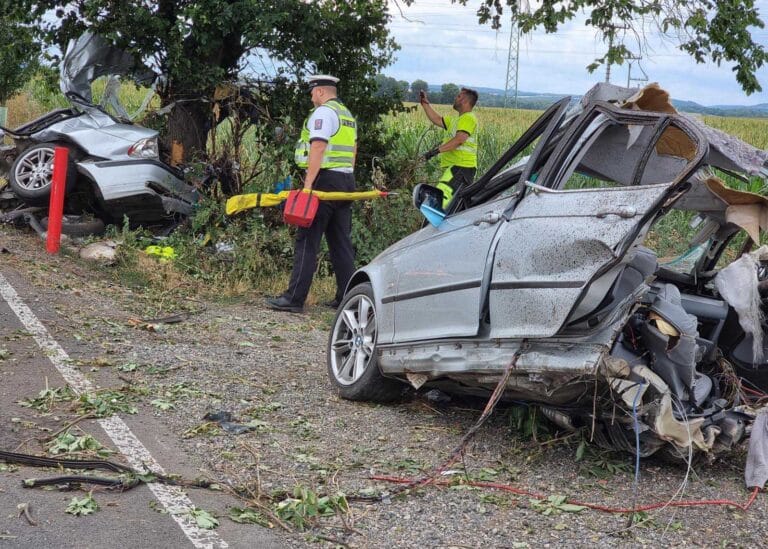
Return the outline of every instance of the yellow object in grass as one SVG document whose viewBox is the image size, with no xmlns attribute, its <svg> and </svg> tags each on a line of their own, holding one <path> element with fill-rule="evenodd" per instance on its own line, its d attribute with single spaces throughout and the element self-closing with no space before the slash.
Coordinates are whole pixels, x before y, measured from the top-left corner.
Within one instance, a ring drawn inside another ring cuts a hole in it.
<svg viewBox="0 0 768 549">
<path fill-rule="evenodd" d="M 163 262 L 177 258 L 174 248 L 169 246 L 165 246 L 149 245 L 144 251 L 149 255 L 153 256 L 158 257 L 161 262 Z"/>
</svg>

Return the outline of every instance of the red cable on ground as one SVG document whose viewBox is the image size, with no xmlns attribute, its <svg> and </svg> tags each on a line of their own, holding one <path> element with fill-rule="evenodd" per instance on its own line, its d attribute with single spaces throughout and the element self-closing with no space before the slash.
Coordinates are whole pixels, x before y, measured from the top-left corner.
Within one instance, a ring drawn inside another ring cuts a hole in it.
<svg viewBox="0 0 768 549">
<path fill-rule="evenodd" d="M 755 487 L 746 503 L 742 504 L 726 499 L 698 500 L 685 500 L 650 504 L 629 508 L 612 507 L 568 498 L 566 502 L 571 504 L 578 505 L 592 509 L 609 513 L 624 514 L 648 511 L 668 507 L 722 506 L 731 506 L 746 512 L 753 504 L 761 488 Z M 510 492 L 518 495 L 544 499 L 547 495 L 505 484 L 477 481 L 464 482 L 470 486 L 481 487 Z M 405 478 L 386 476 L 371 476 L 370 479 L 400 484 L 409 484 L 415 481 Z M 430 484 L 441 485 L 451 485 L 451 481 L 443 480 L 433 480 Z"/>
</svg>

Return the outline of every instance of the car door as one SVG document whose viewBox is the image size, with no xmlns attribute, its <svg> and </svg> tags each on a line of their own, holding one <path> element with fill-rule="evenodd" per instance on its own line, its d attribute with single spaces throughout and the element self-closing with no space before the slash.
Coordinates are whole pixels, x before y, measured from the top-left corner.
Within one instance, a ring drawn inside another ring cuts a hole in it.
<svg viewBox="0 0 768 549">
<path fill-rule="evenodd" d="M 382 304 L 394 303 L 394 341 L 405 341 L 445 337 L 469 336 L 477 334 L 481 285 L 488 258 L 488 252 L 510 198 L 505 198 L 483 204 L 448 217 L 438 227 L 428 226 L 421 230 L 420 239 L 411 245 L 400 250 L 391 262 L 396 280 L 396 293 L 382 297 Z"/>
<path fill-rule="evenodd" d="M 510 189 L 462 211 L 452 211 L 438 227 L 428 226 L 406 239 L 407 245 L 401 248 L 387 260 L 386 280 L 395 280 L 395 291 L 382 297 L 383 308 L 393 305 L 394 329 L 393 342 L 399 342 L 437 338 L 475 336 L 478 332 L 492 257 L 489 253 L 504 214 L 514 199 Z M 487 173 L 467 190 L 475 193 L 509 162 L 540 137 L 530 161 L 536 162 L 537 152 L 547 141 L 564 116 L 569 99 L 564 99 L 548 109 Z M 452 205 L 465 204 L 462 197 L 472 195 L 460 192 Z"/>
<path fill-rule="evenodd" d="M 490 333 L 491 338 L 549 338 L 559 331 L 591 281 L 619 262 L 627 249 L 647 231 L 660 207 L 700 164 L 704 154 L 701 136 L 689 127 L 672 126 L 662 115 L 638 115 L 626 123 L 597 112 L 591 120 L 586 112 L 584 123 L 576 125 L 579 130 L 563 140 L 543 170 L 538 184 L 527 182 L 528 191 L 501 228 L 493 263 L 489 295 Z M 591 174 L 597 174 L 600 184 L 594 188 L 563 188 L 577 167 Z M 669 135 L 679 140 L 685 135 L 690 141 L 683 158 L 658 147 Z M 648 181 L 647 174 L 655 174 L 661 182 Z M 625 169 L 616 169 L 619 163 L 626 163 Z"/>
</svg>

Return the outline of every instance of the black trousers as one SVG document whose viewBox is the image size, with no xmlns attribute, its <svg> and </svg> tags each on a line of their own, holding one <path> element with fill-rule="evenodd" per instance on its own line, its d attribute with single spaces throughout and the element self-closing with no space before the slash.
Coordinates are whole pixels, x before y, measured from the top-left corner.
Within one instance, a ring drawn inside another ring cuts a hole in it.
<svg viewBox="0 0 768 549">
<path fill-rule="evenodd" d="M 351 201 L 321 201 L 315 219 L 310 227 L 298 229 L 295 244 L 295 252 L 291 277 L 288 288 L 283 295 L 294 305 L 302 306 L 307 298 L 317 265 L 317 257 L 319 252 L 322 236 L 325 235 L 329 250 L 330 258 L 336 279 L 336 298 L 340 300 L 354 271 L 354 252 L 351 241 L 352 216 Z M 313 186 L 313 190 L 350 192 L 355 190 L 354 174 L 321 169 Z"/>
<path fill-rule="evenodd" d="M 474 181 L 474 177 L 476 172 L 476 168 L 461 167 L 457 166 L 452 166 L 451 169 L 452 175 L 452 179 L 447 182 L 455 192 L 461 188 L 469 185 Z"/>
</svg>

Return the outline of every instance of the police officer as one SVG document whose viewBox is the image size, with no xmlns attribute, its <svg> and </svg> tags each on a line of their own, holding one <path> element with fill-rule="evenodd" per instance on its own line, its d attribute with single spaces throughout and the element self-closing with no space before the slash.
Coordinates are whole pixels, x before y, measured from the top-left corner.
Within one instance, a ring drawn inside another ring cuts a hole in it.
<svg viewBox="0 0 768 549">
<path fill-rule="evenodd" d="M 420 91 L 420 102 L 427 116 L 431 122 L 445 130 L 441 145 L 423 155 L 424 160 L 428 160 L 435 156 L 440 155 L 440 164 L 443 172 L 437 185 L 444 193 L 443 208 L 447 207 L 453 196 L 454 192 L 463 186 L 471 184 L 474 178 L 477 166 L 477 134 L 478 124 L 476 116 L 472 111 L 478 99 L 477 91 L 462 87 L 455 99 L 453 107 L 460 115 L 441 117 L 431 106 L 424 91 Z"/>
<path fill-rule="evenodd" d="M 357 124 L 355 118 L 337 97 L 337 84 L 340 79 L 327 75 L 315 75 L 308 79 L 312 102 L 315 107 L 303 124 L 301 134 L 295 150 L 295 162 L 301 168 L 305 168 L 304 189 L 350 192 L 355 190 L 354 167 L 357 145 Z M 294 263 L 288 288 L 280 297 L 267 299 L 267 304 L 272 309 L 293 312 L 301 312 L 308 294 L 316 268 L 321 239 L 324 233 L 328 245 L 331 262 L 335 273 L 337 287 L 335 300 L 325 304 L 334 308 L 338 307 L 347 284 L 354 271 L 354 252 L 350 238 L 352 217 L 350 201 L 321 201 L 317 213 L 311 226 L 307 228 L 298 228 L 295 245 Z"/>
</svg>

